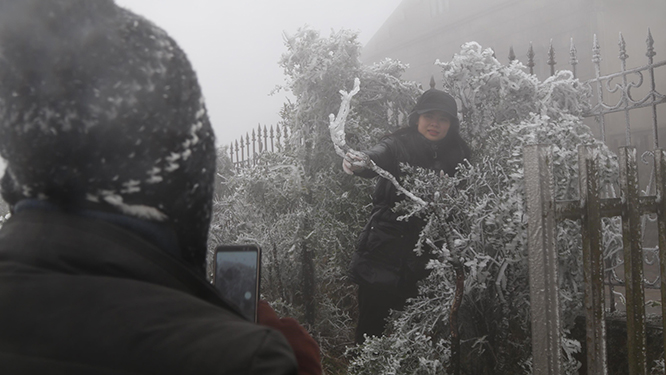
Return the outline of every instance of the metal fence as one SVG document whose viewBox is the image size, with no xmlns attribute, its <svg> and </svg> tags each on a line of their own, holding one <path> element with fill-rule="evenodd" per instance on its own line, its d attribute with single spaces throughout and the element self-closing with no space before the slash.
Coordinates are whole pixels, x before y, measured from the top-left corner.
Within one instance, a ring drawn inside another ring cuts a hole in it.
<svg viewBox="0 0 666 375">
<path fill-rule="evenodd" d="M 631 146 L 620 147 L 620 187 L 623 198 L 601 198 L 601 189 L 599 185 L 597 150 L 591 146 L 579 146 L 579 164 L 580 198 L 576 201 L 554 201 L 553 194 L 552 152 L 549 146 L 543 145 L 526 146 L 524 155 L 527 209 L 528 217 L 529 260 L 534 362 L 535 373 L 546 374 L 560 374 L 559 299 L 557 276 L 557 251 L 555 247 L 556 221 L 567 219 L 577 219 L 581 221 L 586 321 L 587 374 L 606 374 L 606 346 L 604 280 L 606 271 L 602 246 L 602 217 L 621 216 L 622 222 L 627 318 L 629 374 L 645 374 L 646 367 L 645 338 L 645 302 L 643 284 L 643 250 L 641 246 L 641 214 L 656 214 L 659 225 L 659 249 L 666 249 L 666 174 L 666 151 L 662 149 L 655 150 L 656 195 L 641 195 L 638 186 L 636 149 Z M 666 251 L 661 251 L 662 300 L 666 300 L 666 286 Z M 666 306 L 661 312 L 666 316 Z"/>
<path fill-rule="evenodd" d="M 613 285 L 624 285 L 626 298 L 628 363 L 630 375 L 646 374 L 646 345 L 644 257 L 645 252 L 658 253 L 660 264 L 661 300 L 666 302 L 666 152 L 659 148 L 658 106 L 666 102 L 666 97 L 657 90 L 655 70 L 666 65 L 666 61 L 654 62 L 654 42 L 648 30 L 647 45 L 647 64 L 638 68 L 626 69 L 627 54 L 625 42 L 621 34 L 619 43 L 621 67 L 619 72 L 602 76 L 600 70 L 601 55 L 595 35 L 593 50 L 595 77 L 585 82 L 594 91 L 593 104 L 585 116 L 595 118 L 600 126 L 601 139 L 606 141 L 605 116 L 614 113 L 624 113 L 625 127 L 625 146 L 619 148 L 620 166 L 620 197 L 613 194 L 601 199 L 596 155 L 598 151 L 588 146 L 579 147 L 580 200 L 571 202 L 560 202 L 553 199 L 552 157 L 550 147 L 541 145 L 525 147 L 525 176 L 528 217 L 529 259 L 533 341 L 534 374 L 560 374 L 560 334 L 557 253 L 555 246 L 556 221 L 566 219 L 576 219 L 581 221 L 586 325 L 587 374 L 608 374 L 606 345 L 604 279 L 608 277 L 611 297 Z M 646 188 L 641 192 L 638 176 L 639 157 L 632 143 L 630 112 L 641 108 L 650 108 L 653 140 L 653 150 L 645 152 L 639 160 L 654 159 Z M 609 266 L 602 252 L 601 218 L 621 216 L 623 239 L 622 261 Z M 642 242 L 649 214 L 657 224 L 658 246 L 644 249 Z M 616 275 L 616 268 L 623 265 L 624 281 Z M 635 98 L 633 92 L 642 86 L 645 94 Z M 572 44 L 571 61 L 578 64 Z M 666 315 L 666 305 L 662 304 L 662 317 Z M 657 280 L 647 285 L 657 287 Z M 614 102 L 606 102 L 608 97 L 613 97 Z"/>
<path fill-rule="evenodd" d="M 256 165 L 258 155 L 265 151 L 278 152 L 284 150 L 289 135 L 287 127 L 280 128 L 278 124 L 275 128 L 271 125 L 270 130 L 264 124 L 263 131 L 260 123 L 257 128 L 252 130 L 251 135 L 248 133 L 243 137 L 230 144 L 229 155 L 232 163 L 234 167 L 239 168 Z"/>
</svg>

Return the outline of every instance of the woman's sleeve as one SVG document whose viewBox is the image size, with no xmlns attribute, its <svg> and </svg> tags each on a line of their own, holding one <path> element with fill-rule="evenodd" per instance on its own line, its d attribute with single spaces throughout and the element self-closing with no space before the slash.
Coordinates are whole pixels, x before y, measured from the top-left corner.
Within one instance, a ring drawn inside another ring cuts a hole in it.
<svg viewBox="0 0 666 375">
<path fill-rule="evenodd" d="M 397 165 L 395 151 L 395 140 L 392 138 L 386 138 L 370 149 L 363 151 L 379 167 L 390 172 L 390 173 L 395 174 Z M 378 175 L 370 169 L 364 169 L 359 171 L 354 172 L 355 175 L 367 178 L 371 178 Z"/>
</svg>

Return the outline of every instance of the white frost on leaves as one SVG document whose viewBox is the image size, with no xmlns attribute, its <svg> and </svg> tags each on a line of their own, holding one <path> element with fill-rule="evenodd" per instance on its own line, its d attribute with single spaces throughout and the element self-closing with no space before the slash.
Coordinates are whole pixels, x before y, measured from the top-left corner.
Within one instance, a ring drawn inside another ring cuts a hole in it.
<svg viewBox="0 0 666 375">
<path fill-rule="evenodd" d="M 102 199 L 106 202 L 119 209 L 124 214 L 142 219 L 160 221 L 165 221 L 168 217 L 168 216 L 156 208 L 144 205 L 132 205 L 124 203 L 122 197 L 106 190 L 103 194 Z"/>
</svg>

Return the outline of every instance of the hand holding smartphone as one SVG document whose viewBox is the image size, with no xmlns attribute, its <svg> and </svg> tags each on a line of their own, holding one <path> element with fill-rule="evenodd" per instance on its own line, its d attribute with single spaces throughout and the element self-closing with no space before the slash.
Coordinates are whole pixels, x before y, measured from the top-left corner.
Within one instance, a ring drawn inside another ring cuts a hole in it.
<svg viewBox="0 0 666 375">
<path fill-rule="evenodd" d="M 215 251 L 214 285 L 223 296 L 235 304 L 246 318 L 255 322 L 257 321 L 257 310 L 259 295 L 260 278 L 261 250 L 259 246 L 255 245 L 219 245 Z"/>
</svg>

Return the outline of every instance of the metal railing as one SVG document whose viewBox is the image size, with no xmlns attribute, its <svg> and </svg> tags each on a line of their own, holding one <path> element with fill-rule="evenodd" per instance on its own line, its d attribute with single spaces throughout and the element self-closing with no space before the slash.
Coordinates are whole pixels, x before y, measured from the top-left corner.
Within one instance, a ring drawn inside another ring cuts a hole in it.
<svg viewBox="0 0 666 375">
<path fill-rule="evenodd" d="M 248 133 L 243 137 L 230 144 L 229 155 L 232 163 L 235 168 L 240 168 L 255 165 L 257 160 L 258 155 L 265 151 L 276 152 L 283 151 L 289 135 L 287 127 L 280 128 L 278 124 L 274 129 L 272 125 L 269 130 L 264 124 L 263 131 L 260 124 L 257 128 L 252 130 L 251 135 Z"/>
<path fill-rule="evenodd" d="M 525 178 L 528 209 L 530 283 L 532 310 L 534 373 L 559 374 L 560 368 L 559 306 L 557 284 L 557 267 L 554 237 L 556 221 L 566 219 L 577 219 L 581 221 L 585 297 L 587 374 L 608 374 L 606 348 L 604 278 L 608 276 L 612 311 L 614 306 L 612 285 L 625 286 L 627 323 L 627 342 L 629 374 L 646 374 L 646 359 L 645 286 L 655 287 L 661 279 L 661 300 L 666 300 L 666 153 L 659 146 L 659 132 L 657 106 L 666 103 L 666 96 L 657 90 L 656 69 L 666 66 L 666 61 L 654 62 L 654 41 L 648 29 L 647 46 L 647 65 L 627 70 L 626 44 L 621 33 L 619 43 L 620 71 L 601 76 L 601 53 L 595 35 L 592 59 L 596 77 L 584 82 L 596 94 L 591 98 L 592 104 L 584 116 L 596 118 L 602 141 L 606 142 L 606 125 L 605 116 L 614 113 L 624 113 L 625 133 L 625 147 L 619 148 L 620 166 L 620 198 L 611 190 L 610 198 L 602 198 L 598 179 L 597 150 L 588 146 L 579 147 L 580 200 L 572 202 L 553 201 L 552 158 L 548 146 L 528 146 L 525 150 Z M 639 158 L 644 161 L 650 155 L 654 160 L 646 188 L 642 192 L 639 188 L 637 151 L 632 142 L 630 112 L 641 108 L 651 108 L 653 151 L 647 151 Z M 603 262 L 601 218 L 618 216 L 622 218 L 623 260 L 613 265 Z M 660 278 L 651 284 L 644 280 L 644 252 L 659 252 L 660 266 Z M 658 247 L 647 249 L 642 246 L 648 215 L 655 215 Z M 572 42 L 570 55 L 574 73 L 577 63 L 576 50 Z M 624 265 L 624 281 L 617 276 L 615 268 Z M 646 83 L 645 93 L 636 98 L 634 92 Z M 549 61 L 554 62 L 554 53 L 551 47 Z M 662 317 L 666 315 L 666 304 L 662 304 Z M 551 75 L 555 68 L 551 64 Z"/>
<path fill-rule="evenodd" d="M 605 115 L 617 112 L 623 112 L 625 116 L 626 129 L 625 134 L 625 145 L 632 145 L 631 132 L 631 123 L 629 115 L 630 111 L 641 108 L 651 107 L 652 111 L 653 149 L 659 148 L 659 141 L 657 111 L 657 106 L 666 102 L 666 96 L 657 91 L 656 84 L 655 69 L 666 65 L 666 60 L 654 63 L 655 50 L 653 38 L 648 28 L 647 45 L 647 64 L 641 67 L 631 69 L 627 69 L 627 62 L 626 43 L 621 33 L 619 37 L 619 56 L 621 63 L 621 70 L 612 74 L 601 76 L 600 69 L 601 56 L 596 34 L 594 38 L 593 59 L 595 70 L 595 78 L 584 82 L 593 87 L 596 93 L 596 104 L 583 116 L 596 118 L 600 126 L 602 141 L 606 142 Z M 632 92 L 642 86 L 645 81 L 645 75 L 650 86 L 648 92 L 641 97 L 635 99 Z M 604 97 L 604 92 L 611 93 L 618 93 L 620 96 L 616 103 L 606 104 Z M 637 81 L 630 79 L 635 77 Z"/>
<path fill-rule="evenodd" d="M 587 374 L 608 374 L 607 365 L 604 296 L 604 255 L 602 251 L 602 232 L 601 217 L 621 216 L 622 222 L 627 318 L 627 343 L 629 370 L 630 375 L 646 374 L 645 304 L 643 278 L 643 259 L 640 218 L 644 214 L 656 214 L 658 219 L 659 244 L 661 265 L 662 299 L 666 301 L 666 201 L 666 151 L 662 149 L 655 150 L 656 196 L 641 196 L 638 186 L 638 172 L 635 146 L 620 147 L 620 186 L 622 198 L 602 198 L 599 184 L 598 149 L 592 146 L 583 145 L 579 146 L 579 164 L 580 198 L 576 201 L 557 201 L 553 199 L 552 151 L 548 145 L 532 145 L 525 148 L 524 156 L 528 226 L 530 287 L 532 310 L 533 354 L 535 373 L 554 375 L 560 373 L 559 292 L 557 278 L 557 252 L 555 248 L 556 220 L 577 219 L 581 222 L 586 322 Z M 662 304 L 662 314 L 666 317 L 666 306 Z"/>
</svg>

